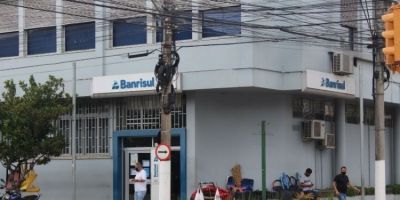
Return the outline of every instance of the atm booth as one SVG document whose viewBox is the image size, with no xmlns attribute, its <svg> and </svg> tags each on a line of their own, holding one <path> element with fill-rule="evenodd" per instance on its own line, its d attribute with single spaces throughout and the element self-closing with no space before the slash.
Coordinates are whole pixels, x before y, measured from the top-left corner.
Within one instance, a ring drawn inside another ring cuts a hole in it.
<svg viewBox="0 0 400 200">
<path fill-rule="evenodd" d="M 147 174 L 147 192 L 145 200 L 158 200 L 158 166 L 159 162 L 155 154 L 156 142 L 159 129 L 149 129 L 145 130 L 134 130 L 116 131 L 113 135 L 113 200 L 133 200 L 134 196 L 134 184 L 128 180 L 133 179 L 136 174 L 135 166 L 137 161 L 138 162 L 142 163 L 143 167 Z M 186 183 L 186 132 L 184 128 L 171 129 L 171 200 L 182 200 L 187 198 Z"/>
</svg>

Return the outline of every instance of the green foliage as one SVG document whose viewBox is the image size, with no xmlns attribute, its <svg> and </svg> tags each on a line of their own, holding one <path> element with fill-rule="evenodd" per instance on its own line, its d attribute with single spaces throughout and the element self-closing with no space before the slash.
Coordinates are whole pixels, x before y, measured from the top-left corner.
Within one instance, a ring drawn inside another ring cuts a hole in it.
<svg viewBox="0 0 400 200">
<path fill-rule="evenodd" d="M 358 195 L 359 193 L 351 187 L 348 187 L 347 192 L 347 196 L 351 197 L 354 196 Z"/>
<path fill-rule="evenodd" d="M 374 192 L 374 187 L 366 187 L 365 190 L 365 195 L 374 195 L 375 191 Z"/>
<path fill-rule="evenodd" d="M 386 188 L 387 193 L 390 194 L 400 194 L 400 185 L 387 185 Z"/>
<path fill-rule="evenodd" d="M 0 118 L 1 122 L 0 127 L 1 132 L 0 151 L 0 160 L 4 166 L 9 168 L 23 165 L 28 163 L 33 164 L 45 164 L 49 162 L 51 156 L 59 156 L 65 146 L 64 137 L 56 131 L 54 123 L 62 114 L 70 112 L 71 108 L 70 97 L 64 90 L 63 80 L 50 76 L 48 80 L 43 84 L 37 83 L 31 75 L 28 84 L 22 81 L 18 84 L 22 91 L 22 95 L 17 95 L 17 86 L 12 79 L 5 82 L 5 92 L 2 94 L 3 100 L 0 104 Z"/>
</svg>

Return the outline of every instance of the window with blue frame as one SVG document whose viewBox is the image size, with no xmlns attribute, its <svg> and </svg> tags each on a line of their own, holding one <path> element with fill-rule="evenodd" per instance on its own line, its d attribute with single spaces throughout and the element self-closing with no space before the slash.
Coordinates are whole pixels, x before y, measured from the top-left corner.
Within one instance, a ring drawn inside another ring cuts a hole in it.
<svg viewBox="0 0 400 200">
<path fill-rule="evenodd" d="M 19 54 L 19 33 L 17 32 L 11 32 L 9 33 L 1 33 L 0 36 L 0 57 L 5 57 L 18 56 Z"/>
<path fill-rule="evenodd" d="M 65 28 L 65 50 L 68 51 L 81 50 L 90 49 L 94 49 L 95 47 L 95 24 L 94 22 L 91 22 L 87 23 L 78 24 L 66 25 Z"/>
<path fill-rule="evenodd" d="M 241 34 L 241 25 L 240 27 L 241 19 L 241 6 L 236 6 L 234 7 L 228 7 L 209 10 L 202 11 L 203 26 L 202 24 L 202 38 L 210 37 L 223 36 L 228 36 L 237 35 Z"/>
<path fill-rule="evenodd" d="M 173 18 L 174 24 L 176 25 L 174 35 L 175 40 L 188 40 L 192 39 L 192 12 L 191 10 L 189 11 L 185 11 L 177 12 L 176 16 L 174 17 Z M 162 42 L 163 40 L 163 26 L 161 22 L 161 19 L 158 18 L 156 22 L 157 27 L 156 40 L 158 42 Z"/>
<path fill-rule="evenodd" d="M 27 51 L 28 55 L 32 55 L 39 54 L 47 53 L 56 52 L 56 27 L 45 27 L 47 28 L 43 28 L 33 29 L 27 30 L 27 46 L 28 44 Z"/>
<path fill-rule="evenodd" d="M 137 18 L 125 19 L 115 20 L 113 23 L 113 46 L 123 46 L 128 45 L 143 44 L 147 43 L 147 32 L 146 27 L 147 21 L 146 17 L 139 17 Z"/>
</svg>

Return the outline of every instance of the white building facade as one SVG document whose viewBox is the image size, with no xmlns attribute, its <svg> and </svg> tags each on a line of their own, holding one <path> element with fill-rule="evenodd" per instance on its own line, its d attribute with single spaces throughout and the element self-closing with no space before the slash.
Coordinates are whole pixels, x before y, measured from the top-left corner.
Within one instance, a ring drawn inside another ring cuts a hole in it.
<svg viewBox="0 0 400 200">
<path fill-rule="evenodd" d="M 318 188 L 329 188 L 340 166 L 348 166 L 350 180 L 360 186 L 362 167 L 366 186 L 374 186 L 374 161 L 375 157 L 374 114 L 372 91 L 372 75 L 373 71 L 371 54 L 364 44 L 367 33 L 362 31 L 363 23 L 352 23 L 363 17 L 356 0 L 349 4 L 350 9 L 357 10 L 353 16 L 341 16 L 339 11 L 321 14 L 300 14 L 280 23 L 278 15 L 269 16 L 267 7 L 286 8 L 303 3 L 304 12 L 327 2 L 341 9 L 349 9 L 340 5 L 341 1 L 301 2 L 260 1 L 220 2 L 195 0 L 176 2 L 180 11 L 177 18 L 177 48 L 181 59 L 178 75 L 174 80 L 177 91 L 175 106 L 172 112 L 172 163 L 173 199 L 186 199 L 201 181 L 213 181 L 224 188 L 232 166 L 241 164 L 243 177 L 254 179 L 254 190 L 261 190 L 261 122 L 266 120 L 266 171 L 267 189 L 271 191 L 271 183 L 284 172 L 290 175 L 302 174 L 306 168 L 313 168 L 313 181 Z M 93 0 L 83 1 L 61 0 L 7 1 L 0 5 L 1 20 L 0 29 L 0 82 L 10 79 L 27 80 L 31 74 L 39 81 L 45 81 L 49 75 L 64 78 L 67 91 L 72 92 L 73 63 L 77 68 L 77 169 L 77 199 L 116 200 L 131 199 L 132 187 L 127 180 L 134 175 L 134 161 L 141 161 L 149 173 L 154 174 L 151 149 L 155 147 L 160 126 L 159 98 L 155 92 L 155 78 L 153 73 L 162 40 L 157 7 L 151 0 L 135 1 L 121 0 L 108 2 Z M 400 183 L 400 126 L 400 80 L 397 74 L 392 75 L 385 90 L 386 182 L 391 184 Z M 43 200 L 72 199 L 71 144 L 65 148 L 63 157 L 55 158 L 49 165 L 36 167 Z M 71 116 L 61 116 L 58 125 L 67 142 L 71 140 Z M 301 24 L 290 26 L 292 20 L 302 21 L 323 34 L 305 36 Z M 360 98 L 364 101 L 363 142 L 360 131 Z M 330 20 L 348 21 L 327 26 L 317 25 Z M 349 31 L 332 36 L 327 28 Z M 143 53 L 150 53 L 146 57 L 128 58 Z M 364 153 L 359 152 L 363 143 Z M 364 163 L 359 162 L 362 154 Z"/>
</svg>

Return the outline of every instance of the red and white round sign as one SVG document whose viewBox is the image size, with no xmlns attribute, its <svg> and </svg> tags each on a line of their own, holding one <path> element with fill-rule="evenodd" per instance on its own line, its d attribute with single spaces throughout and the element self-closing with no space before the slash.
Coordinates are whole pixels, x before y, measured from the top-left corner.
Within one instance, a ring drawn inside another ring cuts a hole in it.
<svg viewBox="0 0 400 200">
<path fill-rule="evenodd" d="M 157 158 L 161 161 L 165 161 L 170 160 L 171 154 L 171 150 L 170 146 L 163 144 L 159 144 L 156 148 L 156 153 L 155 151 Z"/>
</svg>

